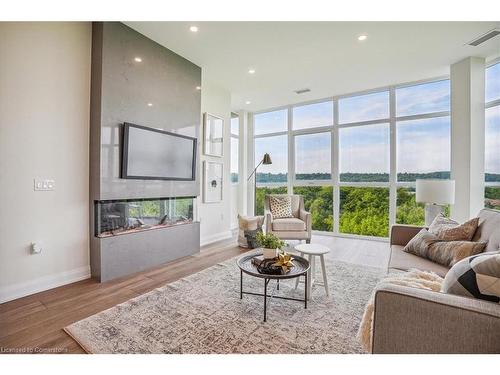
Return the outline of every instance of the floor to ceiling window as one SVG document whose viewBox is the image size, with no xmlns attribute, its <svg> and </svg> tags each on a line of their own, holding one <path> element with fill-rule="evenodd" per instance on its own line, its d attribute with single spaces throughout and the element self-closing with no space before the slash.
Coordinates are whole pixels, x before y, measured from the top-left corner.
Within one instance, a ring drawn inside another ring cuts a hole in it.
<svg viewBox="0 0 500 375">
<path fill-rule="evenodd" d="M 253 125 L 255 138 L 254 139 L 254 166 L 257 166 L 262 160 L 265 153 L 271 154 L 272 164 L 268 165 L 261 164 L 258 169 L 255 177 L 257 186 L 256 195 L 255 210 L 256 214 L 262 215 L 264 211 L 264 198 L 266 194 L 282 194 L 287 192 L 288 172 L 288 142 L 287 138 L 288 120 L 288 114 L 286 109 L 258 114 L 254 115 Z"/>
<path fill-rule="evenodd" d="M 254 114 L 255 166 L 259 163 L 265 152 L 269 152 L 274 164 L 260 167 L 257 176 L 257 213 L 262 215 L 264 195 L 270 193 L 296 193 L 304 196 L 306 209 L 313 213 L 313 229 L 343 234 L 382 237 L 388 237 L 390 223 L 399 223 L 420 225 L 424 223 L 424 205 L 415 201 L 415 180 L 425 178 L 441 178 L 446 179 L 450 177 L 450 83 L 447 78 L 410 85 L 400 85 L 364 93 L 341 96 L 317 102 L 288 106 L 282 109 Z"/>
<path fill-rule="evenodd" d="M 500 209 L 500 61 L 486 68 L 485 80 L 485 99 L 486 103 L 485 114 L 485 207 L 489 208 Z"/>
</svg>

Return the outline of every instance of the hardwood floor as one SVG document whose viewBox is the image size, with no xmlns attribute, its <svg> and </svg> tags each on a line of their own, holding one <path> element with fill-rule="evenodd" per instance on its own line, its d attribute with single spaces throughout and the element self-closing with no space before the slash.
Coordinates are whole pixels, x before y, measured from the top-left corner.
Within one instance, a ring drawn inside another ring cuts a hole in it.
<svg viewBox="0 0 500 375">
<path fill-rule="evenodd" d="M 105 283 L 100 283 L 90 279 L 42 292 L 12 301 L 0 304 L 0 353 L 28 352 L 59 353 L 83 353 L 81 347 L 62 330 L 65 326 L 156 288 L 246 252 L 237 246 L 234 238 L 203 247 L 199 254 L 183 258 L 153 269 Z M 382 268 L 388 264 L 389 248 L 387 242 L 381 242 L 325 236 L 313 236 L 312 242 L 325 244 L 332 249 L 330 256 L 338 260 Z"/>
</svg>

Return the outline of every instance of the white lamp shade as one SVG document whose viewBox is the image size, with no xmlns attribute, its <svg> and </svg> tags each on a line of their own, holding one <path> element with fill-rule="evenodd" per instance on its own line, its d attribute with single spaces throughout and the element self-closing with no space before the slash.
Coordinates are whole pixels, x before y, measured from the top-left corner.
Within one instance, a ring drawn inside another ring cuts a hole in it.
<svg viewBox="0 0 500 375">
<path fill-rule="evenodd" d="M 416 201 L 418 202 L 438 204 L 442 205 L 445 204 L 454 204 L 455 198 L 455 180 L 428 180 L 416 179 Z"/>
</svg>

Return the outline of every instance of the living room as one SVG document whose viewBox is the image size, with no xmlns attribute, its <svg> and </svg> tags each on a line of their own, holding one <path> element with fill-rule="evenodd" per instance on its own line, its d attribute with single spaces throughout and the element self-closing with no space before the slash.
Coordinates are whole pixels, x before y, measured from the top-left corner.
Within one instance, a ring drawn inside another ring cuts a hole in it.
<svg viewBox="0 0 500 375">
<path fill-rule="evenodd" d="M 249 365 L 284 360 L 278 356 L 255 357 L 251 354 L 301 354 L 285 358 L 310 364 L 314 354 L 328 354 L 334 365 L 342 354 L 371 354 L 362 357 L 379 358 L 378 354 L 500 354 L 500 21 L 492 19 L 499 6 L 484 0 L 492 11 L 467 16 L 466 9 L 450 20 L 441 13 L 435 21 L 420 14 L 410 21 L 407 14 L 373 18 L 368 15 L 326 20 L 320 16 L 276 16 L 280 8 L 269 5 L 269 20 L 250 13 L 244 20 L 228 12 L 223 20 L 205 6 L 188 18 L 189 7 L 167 20 L 149 13 L 135 18 L 136 5 L 114 17 L 81 4 L 82 14 L 70 13 L 28 17 L 19 9 L 0 21 L 0 190 L 3 194 L 0 221 L 0 353 L 5 354 L 170 354 L 151 357 L 161 362 L 180 354 L 217 354 L 222 365 L 235 354 Z M 16 356 L 1 356 L 16 364 Z"/>
</svg>

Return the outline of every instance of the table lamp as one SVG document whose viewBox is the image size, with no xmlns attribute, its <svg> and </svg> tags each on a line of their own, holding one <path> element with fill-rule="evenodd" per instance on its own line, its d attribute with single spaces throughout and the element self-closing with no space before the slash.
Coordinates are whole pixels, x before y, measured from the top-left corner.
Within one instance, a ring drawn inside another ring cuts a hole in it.
<svg viewBox="0 0 500 375">
<path fill-rule="evenodd" d="M 431 224 L 435 217 L 444 211 L 444 205 L 450 204 L 454 204 L 455 198 L 455 180 L 434 180 L 430 179 L 428 180 L 416 179 L 416 202 L 425 203 L 425 225 L 428 226 Z"/>
</svg>

